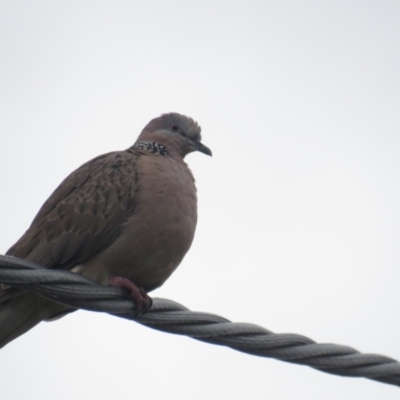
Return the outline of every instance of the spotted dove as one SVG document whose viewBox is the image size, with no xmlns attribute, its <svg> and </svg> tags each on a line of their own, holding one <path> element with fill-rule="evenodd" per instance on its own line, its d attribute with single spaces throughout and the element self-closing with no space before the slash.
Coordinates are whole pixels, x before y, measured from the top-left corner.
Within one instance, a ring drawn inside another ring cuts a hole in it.
<svg viewBox="0 0 400 400">
<path fill-rule="evenodd" d="M 169 113 L 154 119 L 147 124 L 133 146 L 124 151 L 113 152 L 99 156 L 82 165 L 65 179 L 42 206 L 28 230 L 8 251 L 8 255 L 30 260 L 46 268 L 70 270 L 90 278 L 104 285 L 122 286 L 128 289 L 136 301 L 138 313 L 144 312 L 152 303 L 146 293 L 162 285 L 177 267 L 191 246 L 197 222 L 197 199 L 193 175 L 183 159 L 189 152 L 198 151 L 211 156 L 211 150 L 201 143 L 201 127 L 190 118 L 176 113 Z M 69 308 L 31 293 L 22 293 L 15 289 L 4 287 L 0 292 L 0 348 L 44 320 L 51 320 L 70 312 Z"/>
</svg>

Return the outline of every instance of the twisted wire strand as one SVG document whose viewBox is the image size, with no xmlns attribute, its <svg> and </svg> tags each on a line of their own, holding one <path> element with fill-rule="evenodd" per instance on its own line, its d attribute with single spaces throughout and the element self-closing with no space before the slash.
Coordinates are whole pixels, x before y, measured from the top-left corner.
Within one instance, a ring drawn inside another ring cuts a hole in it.
<svg viewBox="0 0 400 400">
<path fill-rule="evenodd" d="M 330 374 L 353 377 L 363 377 L 393 385 L 400 386 L 400 362 L 388 357 L 374 354 L 363 354 L 351 347 L 334 344 L 320 344 L 307 337 L 296 334 L 276 334 L 258 325 L 247 323 L 234 323 L 223 317 L 209 313 L 191 311 L 182 305 L 170 300 L 158 298 L 153 298 L 153 305 L 144 316 L 135 317 L 135 304 L 124 289 L 99 285 L 88 278 L 67 271 L 45 269 L 29 261 L 7 256 L 0 255 L 0 282 L 24 292 L 31 291 L 51 300 L 76 308 L 108 313 L 123 318 L 133 320 L 150 328 L 165 332 L 189 336 L 200 341 L 229 347 L 238 351 L 250 354 L 308 366 Z"/>
</svg>

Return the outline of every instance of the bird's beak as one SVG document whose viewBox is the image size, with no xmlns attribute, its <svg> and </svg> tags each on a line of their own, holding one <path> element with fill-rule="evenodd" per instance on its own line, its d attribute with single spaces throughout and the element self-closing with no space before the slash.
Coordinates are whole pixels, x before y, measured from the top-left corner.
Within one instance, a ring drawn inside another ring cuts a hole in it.
<svg viewBox="0 0 400 400">
<path fill-rule="evenodd" d="M 208 147 L 204 145 L 200 142 L 192 140 L 191 142 L 194 149 L 207 155 L 212 156 L 212 152 Z"/>
</svg>

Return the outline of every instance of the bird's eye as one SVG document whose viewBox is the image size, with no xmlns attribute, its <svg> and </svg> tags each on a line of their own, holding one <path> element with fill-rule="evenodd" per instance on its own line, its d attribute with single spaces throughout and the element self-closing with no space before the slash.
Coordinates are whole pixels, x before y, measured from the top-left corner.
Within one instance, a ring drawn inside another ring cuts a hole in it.
<svg viewBox="0 0 400 400">
<path fill-rule="evenodd" d="M 172 124 L 171 126 L 171 130 L 175 132 L 178 132 L 179 130 L 179 126 L 176 124 Z"/>
</svg>

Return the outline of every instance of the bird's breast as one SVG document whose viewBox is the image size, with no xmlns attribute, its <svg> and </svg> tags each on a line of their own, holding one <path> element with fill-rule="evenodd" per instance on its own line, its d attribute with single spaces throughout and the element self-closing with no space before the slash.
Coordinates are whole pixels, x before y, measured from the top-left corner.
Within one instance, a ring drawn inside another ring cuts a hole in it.
<svg viewBox="0 0 400 400">
<path fill-rule="evenodd" d="M 141 156 L 137 165 L 138 178 L 135 199 L 135 209 L 133 213 L 124 224 L 122 232 L 113 244 L 101 254 L 101 258 L 90 260 L 84 273 L 97 280 L 106 283 L 112 271 L 112 275 L 125 277 L 148 291 L 161 286 L 181 262 L 184 256 L 189 249 L 193 240 L 197 221 L 197 205 L 196 190 L 193 177 L 186 164 L 182 161 L 158 155 Z"/>
</svg>

